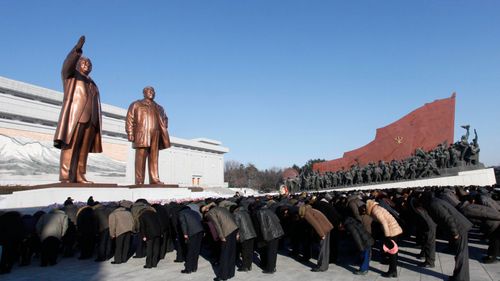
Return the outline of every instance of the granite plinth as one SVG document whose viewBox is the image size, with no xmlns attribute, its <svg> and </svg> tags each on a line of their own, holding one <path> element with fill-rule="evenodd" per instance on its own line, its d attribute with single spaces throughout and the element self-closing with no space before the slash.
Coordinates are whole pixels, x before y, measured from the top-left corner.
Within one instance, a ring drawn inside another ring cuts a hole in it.
<svg viewBox="0 0 500 281">
<path fill-rule="evenodd" d="M 88 197 L 93 196 L 94 200 L 101 202 L 108 202 L 124 200 L 128 200 L 134 202 L 139 199 L 145 199 L 151 202 L 166 202 L 174 200 L 188 200 L 196 198 L 221 197 L 233 196 L 231 195 L 221 194 L 212 188 L 205 189 L 197 187 L 179 187 L 175 184 L 170 187 L 161 186 L 147 187 L 142 186 L 137 188 L 133 188 L 126 186 L 119 186 L 115 185 L 111 187 L 95 187 L 91 186 L 75 187 L 71 188 L 67 186 L 52 187 L 48 186 L 40 188 L 32 188 L 28 190 L 14 191 L 9 194 L 0 194 L 0 209 L 25 209 L 37 207 L 44 208 L 52 206 L 55 204 L 61 204 L 69 197 L 73 198 L 76 202 L 87 202 Z"/>
<path fill-rule="evenodd" d="M 466 170 L 460 172 L 456 175 L 448 176 L 440 176 L 418 179 L 414 180 L 398 181 L 368 184 L 358 185 L 346 187 L 338 187 L 330 189 L 320 190 L 324 192 L 331 191 L 341 191 L 364 190 L 378 190 L 398 188 L 412 188 L 430 186 L 492 186 L 496 184 L 496 180 L 493 168 Z"/>
<path fill-rule="evenodd" d="M 103 188 L 118 187 L 118 185 L 117 184 L 109 183 L 72 183 L 56 182 L 58 183 L 54 183 L 39 185 L 33 185 L 31 189 L 52 188 L 56 188 L 54 187 L 61 188 Z"/>
<path fill-rule="evenodd" d="M 128 188 L 177 188 L 180 186 L 176 184 L 140 184 L 136 184 L 134 185 L 127 185 Z"/>
</svg>

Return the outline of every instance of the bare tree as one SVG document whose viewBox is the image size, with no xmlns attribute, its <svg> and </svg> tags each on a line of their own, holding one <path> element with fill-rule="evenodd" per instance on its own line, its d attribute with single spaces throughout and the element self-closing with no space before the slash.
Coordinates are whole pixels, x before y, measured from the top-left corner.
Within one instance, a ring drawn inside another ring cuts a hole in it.
<svg viewBox="0 0 500 281">
<path fill-rule="evenodd" d="M 231 160 L 227 160 L 225 164 L 224 176 L 230 187 L 246 187 L 267 192 L 278 189 L 281 183 L 283 170 L 279 168 L 273 168 L 260 171 L 253 163 L 248 163 L 246 166 L 237 161 Z"/>
</svg>

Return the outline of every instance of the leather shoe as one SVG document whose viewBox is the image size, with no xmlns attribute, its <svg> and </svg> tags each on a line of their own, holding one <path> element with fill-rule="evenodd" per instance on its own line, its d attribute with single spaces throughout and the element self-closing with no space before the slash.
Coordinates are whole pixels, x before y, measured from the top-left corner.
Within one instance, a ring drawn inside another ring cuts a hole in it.
<svg viewBox="0 0 500 281">
<path fill-rule="evenodd" d="M 189 274 L 193 272 L 191 271 L 189 271 L 185 269 L 184 269 L 180 271 L 182 272 L 181 273 L 185 274 Z"/>
<path fill-rule="evenodd" d="M 82 177 L 77 178 L 76 182 L 78 183 L 89 184 L 93 184 L 93 182 L 92 181 L 88 181 L 84 176 L 80 176 Z"/>
<path fill-rule="evenodd" d="M 313 272 L 323 272 L 327 270 L 324 270 L 317 267 L 313 268 L 310 270 Z"/>
<path fill-rule="evenodd" d="M 177 259 L 173 261 L 176 263 L 180 263 L 185 262 L 183 260 L 179 260 Z"/>
<path fill-rule="evenodd" d="M 111 261 L 111 264 L 121 264 L 121 262 Z"/>
<path fill-rule="evenodd" d="M 389 278 L 397 278 L 397 272 L 384 272 L 383 274 L 382 272 L 382 277 Z"/>
<path fill-rule="evenodd" d="M 419 267 L 428 268 L 434 268 L 435 266 L 435 265 L 428 262 L 423 262 L 418 264 Z"/>
<path fill-rule="evenodd" d="M 150 269 L 153 267 L 145 265 L 142 267 L 146 269 Z"/>
<path fill-rule="evenodd" d="M 483 263 L 488 264 L 496 263 L 497 261 L 495 257 L 490 256 L 486 256 L 482 258 Z"/>
<path fill-rule="evenodd" d="M 236 270 L 239 272 L 248 272 L 249 270 L 247 268 L 241 267 Z"/>
<path fill-rule="evenodd" d="M 272 270 L 263 270 L 262 273 L 267 274 L 273 274 L 277 271 L 274 269 Z"/>
<path fill-rule="evenodd" d="M 369 270 L 363 271 L 358 270 L 353 273 L 356 275 L 367 275 L 368 271 Z"/>
</svg>

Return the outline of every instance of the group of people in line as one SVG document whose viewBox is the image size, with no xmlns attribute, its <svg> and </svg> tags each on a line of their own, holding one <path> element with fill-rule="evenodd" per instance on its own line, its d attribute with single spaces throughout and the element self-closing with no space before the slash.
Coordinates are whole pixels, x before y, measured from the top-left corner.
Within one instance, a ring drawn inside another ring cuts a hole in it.
<svg viewBox="0 0 500 281">
<path fill-rule="evenodd" d="M 398 243 L 412 241 L 420 248 L 420 266 L 431 268 L 435 266 L 437 237 L 447 240 L 455 255 L 455 268 L 449 280 L 469 280 L 468 234 L 475 224 L 488 241 L 488 248 L 483 259 L 484 263 L 496 263 L 500 253 L 500 212 L 499 193 L 492 187 L 425 187 L 421 188 L 321 193 L 306 193 L 256 197 L 211 198 L 197 201 L 173 202 L 166 204 L 151 204 L 145 200 L 98 203 L 91 196 L 86 204 L 74 203 L 70 197 L 63 205 L 48 212 L 38 211 L 32 215 L 11 211 L 0 213 L 1 273 L 9 273 L 16 262 L 21 266 L 30 265 L 34 256 L 38 256 L 42 267 L 55 265 L 60 257 L 71 257 L 78 254 L 80 259 L 95 258 L 96 263 L 111 260 L 112 264 L 126 263 L 131 258 L 145 258 L 145 269 L 155 268 L 168 252 L 175 251 L 175 262 L 184 262 L 183 274 L 196 273 L 200 254 L 214 265 L 216 280 L 227 280 L 235 276 L 236 269 L 241 272 L 252 271 L 255 261 L 266 275 L 276 272 L 278 251 L 304 263 L 316 260 L 310 271 L 319 272 L 327 271 L 332 263 L 346 262 L 348 256 L 354 257 L 359 267 L 353 274 L 364 275 L 368 273 L 370 260 L 377 259 L 389 266 L 382 276 L 389 278 L 398 276 Z"/>
</svg>

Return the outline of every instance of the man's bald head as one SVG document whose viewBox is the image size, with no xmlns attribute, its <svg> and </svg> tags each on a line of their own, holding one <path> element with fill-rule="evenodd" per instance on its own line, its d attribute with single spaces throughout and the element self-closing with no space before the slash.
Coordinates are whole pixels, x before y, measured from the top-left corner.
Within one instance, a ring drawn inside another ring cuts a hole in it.
<svg viewBox="0 0 500 281">
<path fill-rule="evenodd" d="M 155 91 L 153 87 L 152 86 L 148 86 L 143 89 L 144 98 L 148 99 L 153 100 L 155 96 Z"/>
</svg>

